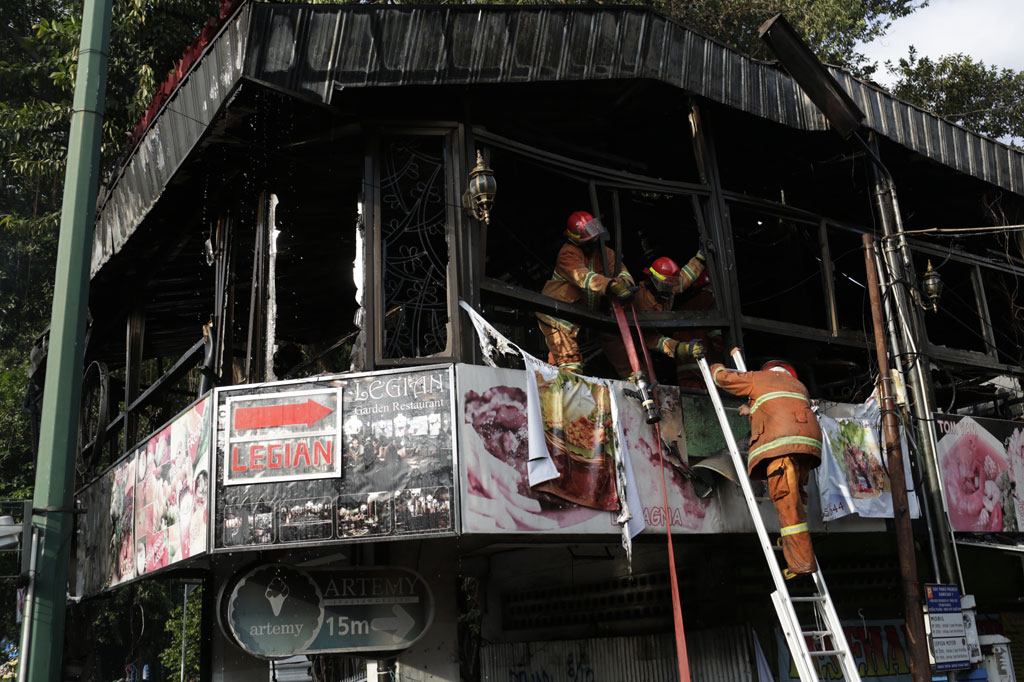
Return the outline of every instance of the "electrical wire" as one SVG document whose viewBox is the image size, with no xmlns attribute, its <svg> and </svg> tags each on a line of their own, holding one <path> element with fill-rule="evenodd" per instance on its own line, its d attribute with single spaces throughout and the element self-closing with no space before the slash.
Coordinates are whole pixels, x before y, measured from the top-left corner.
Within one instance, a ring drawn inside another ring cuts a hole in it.
<svg viewBox="0 0 1024 682">
<path fill-rule="evenodd" d="M 914 230 L 905 230 L 882 236 L 881 240 L 893 239 L 912 234 L 932 234 L 936 235 L 955 234 L 994 234 L 1024 231 L 1024 224 L 1019 225 L 958 228 L 930 228 Z"/>
</svg>

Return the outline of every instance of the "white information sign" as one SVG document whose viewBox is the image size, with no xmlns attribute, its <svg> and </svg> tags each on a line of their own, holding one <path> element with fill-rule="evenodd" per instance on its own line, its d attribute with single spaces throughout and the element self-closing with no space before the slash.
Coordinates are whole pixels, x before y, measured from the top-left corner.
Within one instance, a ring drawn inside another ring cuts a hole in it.
<svg viewBox="0 0 1024 682">
<path fill-rule="evenodd" d="M 965 631 L 959 589 L 956 585 L 926 584 L 925 591 L 933 666 L 938 671 L 970 668 L 970 652 Z"/>
<path fill-rule="evenodd" d="M 931 633 L 933 638 L 961 638 L 965 637 L 965 632 L 962 613 L 930 613 L 929 617 L 931 628 Z"/>
<path fill-rule="evenodd" d="M 957 638 L 933 638 L 933 653 L 937 667 L 944 664 L 957 663 L 968 661 L 969 657 L 969 650 L 966 637 L 961 637 Z"/>
</svg>

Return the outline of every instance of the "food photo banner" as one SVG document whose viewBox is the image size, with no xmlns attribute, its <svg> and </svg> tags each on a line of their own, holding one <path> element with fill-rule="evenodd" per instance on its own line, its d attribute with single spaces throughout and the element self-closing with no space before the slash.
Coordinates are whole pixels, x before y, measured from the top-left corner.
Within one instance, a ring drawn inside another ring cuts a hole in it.
<svg viewBox="0 0 1024 682">
<path fill-rule="evenodd" d="M 217 414 L 216 443 L 217 476 L 214 551 L 454 533 L 453 367 L 446 366 L 224 388 L 216 391 Z"/>
<path fill-rule="evenodd" d="M 831 521 L 852 514 L 867 518 L 893 518 L 891 483 L 887 467 L 882 457 L 883 441 L 881 413 L 875 402 L 862 404 L 828 403 L 821 406 L 817 415 L 822 434 L 822 463 L 815 471 L 822 511 L 823 521 Z M 901 427 L 900 438 L 911 518 L 920 518 L 920 508 L 913 484 L 905 436 Z"/>
<path fill-rule="evenodd" d="M 646 526 L 645 532 L 664 531 L 669 518 L 674 532 L 709 533 L 723 530 L 719 505 L 713 498 L 699 499 L 685 473 L 687 449 L 678 387 L 659 386 L 662 440 L 666 455 L 665 474 L 668 483 L 669 517 L 664 512 L 661 462 L 654 428 L 648 424 L 632 383 L 612 380 L 606 390 L 560 373 L 551 377 L 538 376 L 536 381 L 543 419 L 529 419 L 527 371 L 457 364 L 458 416 L 462 486 L 462 525 L 464 533 L 537 533 L 616 534 L 618 509 L 608 493 L 617 478 L 609 451 L 614 438 L 611 432 L 612 410 L 621 430 L 638 504 L 629 506 L 631 514 Z M 534 444 L 550 453 L 559 477 L 530 487 L 531 423 L 542 426 Z"/>
<path fill-rule="evenodd" d="M 1020 422 L 935 413 L 933 417 L 938 441 L 937 452 L 943 489 L 948 509 L 951 526 L 954 531 L 983 533 L 1000 532 L 1020 532 L 1024 525 L 1024 507 L 1017 486 L 1024 484 L 1024 425 Z"/>
<path fill-rule="evenodd" d="M 210 447 L 212 428 L 210 397 L 204 397 L 184 411 L 78 493 L 79 504 L 88 512 L 79 518 L 76 576 L 76 594 L 88 596 L 207 552 L 210 467 Z"/>
</svg>

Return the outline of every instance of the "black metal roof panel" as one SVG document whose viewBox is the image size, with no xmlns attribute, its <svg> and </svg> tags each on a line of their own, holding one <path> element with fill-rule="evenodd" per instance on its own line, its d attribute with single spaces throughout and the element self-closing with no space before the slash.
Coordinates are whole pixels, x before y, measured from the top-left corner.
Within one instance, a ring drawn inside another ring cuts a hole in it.
<svg viewBox="0 0 1024 682">
<path fill-rule="evenodd" d="M 234 89 L 242 74 L 250 6 L 245 6 L 225 27 L 177 88 L 121 168 L 101 200 L 95 228 L 91 266 L 93 276 L 124 244 L 156 203 L 167 184 L 202 136 Z"/>
<path fill-rule="evenodd" d="M 169 101 L 122 170 L 101 208 L 92 262 L 93 275 L 116 252 L 156 202 L 161 191 L 242 77 L 328 104 L 337 89 L 377 86 L 477 84 L 624 79 L 655 79 L 728 106 L 801 130 L 827 130 L 828 122 L 782 68 L 745 57 L 650 10 L 640 8 L 484 6 L 476 5 L 419 7 L 367 5 L 250 4 L 235 15 Z M 1024 154 L 898 100 L 885 91 L 830 66 L 831 72 L 866 114 L 865 126 L 905 147 L 945 165 L 1024 196 Z"/>
</svg>

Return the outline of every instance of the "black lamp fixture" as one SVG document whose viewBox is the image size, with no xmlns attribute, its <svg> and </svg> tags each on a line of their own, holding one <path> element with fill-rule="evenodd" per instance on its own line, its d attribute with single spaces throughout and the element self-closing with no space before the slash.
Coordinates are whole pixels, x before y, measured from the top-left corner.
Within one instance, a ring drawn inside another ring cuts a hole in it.
<svg viewBox="0 0 1024 682">
<path fill-rule="evenodd" d="M 783 15 L 779 14 L 765 22 L 759 29 L 759 35 L 770 47 L 780 63 L 844 139 L 849 139 L 859 128 L 865 118 L 864 114 L 801 39 Z"/>
<path fill-rule="evenodd" d="M 481 151 L 477 149 L 477 159 L 475 167 L 470 171 L 468 179 L 468 187 L 463 195 L 463 203 L 466 213 L 489 226 L 490 211 L 492 210 L 496 191 L 496 182 L 493 172 L 484 162 Z"/>
</svg>

